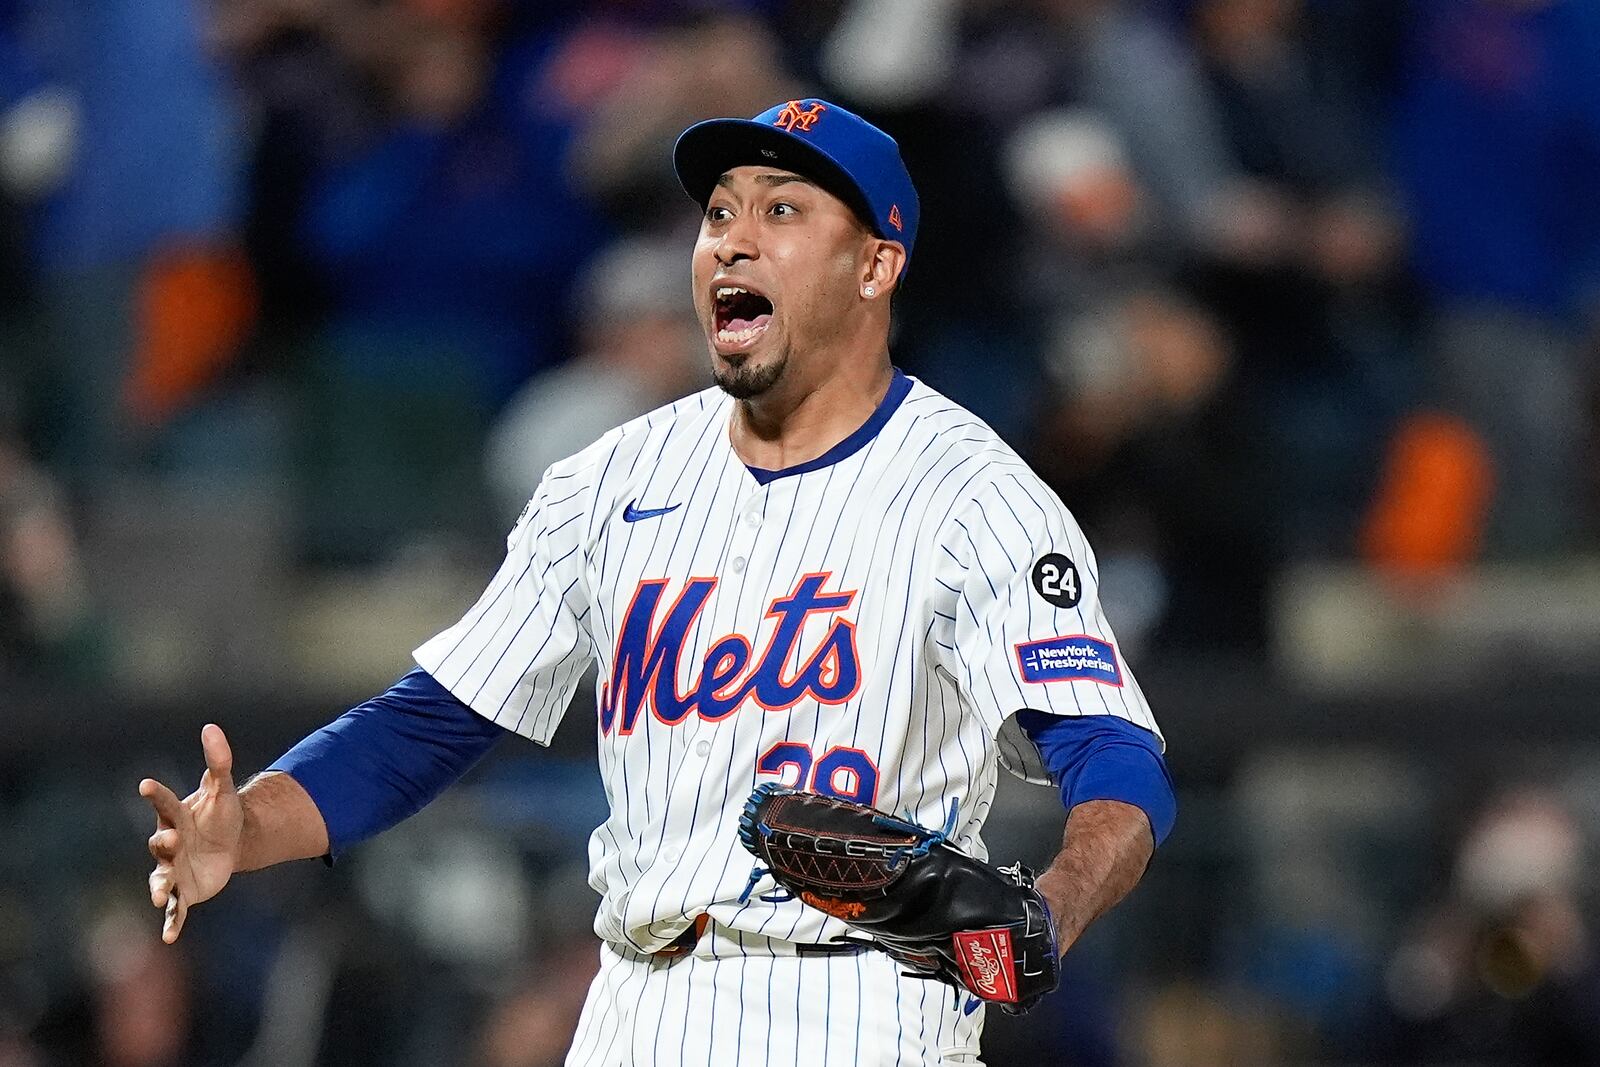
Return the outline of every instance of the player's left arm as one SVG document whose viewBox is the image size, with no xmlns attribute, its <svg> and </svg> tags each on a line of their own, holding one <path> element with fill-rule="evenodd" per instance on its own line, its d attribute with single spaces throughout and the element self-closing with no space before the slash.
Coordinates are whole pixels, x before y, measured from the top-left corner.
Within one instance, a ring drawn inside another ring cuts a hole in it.
<svg viewBox="0 0 1600 1067">
<path fill-rule="evenodd" d="M 953 515 L 943 547 L 940 585 L 954 594 L 940 613 L 953 619 L 935 639 L 998 744 L 1002 765 L 1025 780 L 1058 785 L 1068 814 L 1061 850 L 1036 884 L 1051 909 L 1063 952 L 1090 924 L 1132 891 L 1175 821 L 1176 804 L 1156 723 L 1100 607 L 1097 564 L 1083 533 L 1059 499 L 1026 471 L 996 479 Z"/>
<path fill-rule="evenodd" d="M 1069 814 L 1060 851 L 1048 870 L 1036 880 L 1036 887 L 1049 905 L 1056 929 L 1058 949 L 1064 953 L 1093 921 L 1121 900 L 1139 883 L 1156 847 L 1147 818 L 1139 808 L 1120 801 L 1098 800 L 1076 805 Z"/>
<path fill-rule="evenodd" d="M 1050 868 L 1041 874 L 1037 886 L 1051 907 L 1062 951 L 1069 947 L 1089 924 L 1116 904 L 1138 883 L 1154 852 L 1170 832 L 1176 818 L 1176 800 L 1160 744 L 1154 733 L 1116 716 L 1063 717 L 1023 709 L 1013 719 L 1040 755 L 1052 781 L 1058 784 L 1068 816 L 1062 847 Z"/>
</svg>

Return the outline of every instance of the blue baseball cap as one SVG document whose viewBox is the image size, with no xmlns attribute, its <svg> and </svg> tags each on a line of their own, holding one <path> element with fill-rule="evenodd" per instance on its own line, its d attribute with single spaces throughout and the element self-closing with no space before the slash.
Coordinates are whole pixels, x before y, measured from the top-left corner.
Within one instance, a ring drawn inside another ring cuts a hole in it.
<svg viewBox="0 0 1600 1067">
<path fill-rule="evenodd" d="M 788 101 L 749 119 L 725 118 L 702 121 L 685 130 L 674 145 L 673 162 L 679 182 L 690 197 L 704 208 L 720 176 L 735 166 L 761 164 L 802 174 L 847 203 L 877 236 L 904 244 L 909 262 L 919 220 L 919 199 L 894 139 L 858 115 L 825 100 L 808 98 Z"/>
</svg>

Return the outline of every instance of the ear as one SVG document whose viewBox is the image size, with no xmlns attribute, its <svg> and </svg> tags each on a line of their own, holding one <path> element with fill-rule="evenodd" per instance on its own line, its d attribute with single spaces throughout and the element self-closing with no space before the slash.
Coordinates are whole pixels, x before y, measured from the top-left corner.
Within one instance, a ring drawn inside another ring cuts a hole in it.
<svg viewBox="0 0 1600 1067">
<path fill-rule="evenodd" d="M 862 294 L 868 299 L 881 299 L 886 300 L 897 284 L 907 258 L 905 247 L 898 242 L 875 238 L 869 250 L 869 256 L 860 279 Z M 867 296 L 867 289 L 872 289 L 872 296 Z"/>
</svg>

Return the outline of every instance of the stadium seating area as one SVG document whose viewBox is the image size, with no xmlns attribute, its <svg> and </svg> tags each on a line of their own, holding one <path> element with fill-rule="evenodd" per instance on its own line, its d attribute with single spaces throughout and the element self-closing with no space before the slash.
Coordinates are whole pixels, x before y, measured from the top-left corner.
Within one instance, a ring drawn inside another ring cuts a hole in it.
<svg viewBox="0 0 1600 1067">
<path fill-rule="evenodd" d="M 1600 1064 L 1600 913 L 1590 852 L 1600 837 L 1600 138 L 1600 6 L 1581 0 L 157 0 L 0 1 L 0 1067 L 376 1064 L 536 1067 L 560 1063 L 594 955 L 583 845 L 602 808 L 583 693 L 550 754 L 511 745 L 430 811 L 327 872 L 304 866 L 240 880 L 168 951 L 144 896 L 142 774 L 187 783 L 199 769 L 198 726 L 225 724 L 244 768 L 263 766 L 303 733 L 408 669 L 408 651 L 475 598 L 544 467 L 628 418 L 709 383 L 686 268 L 698 216 L 671 176 L 671 139 L 691 121 L 819 94 L 859 110 L 898 138 L 924 204 L 916 263 L 896 301 L 895 362 L 987 419 L 1061 494 L 1095 542 L 1109 614 L 1165 728 L 1181 803 L 1178 828 L 1139 892 L 1071 955 L 1064 990 L 1035 1015 L 989 1025 L 990 1063 L 1135 1064 Z M 1001 795 L 990 851 L 1044 862 L 1061 829 L 1054 794 L 1015 784 Z"/>
</svg>

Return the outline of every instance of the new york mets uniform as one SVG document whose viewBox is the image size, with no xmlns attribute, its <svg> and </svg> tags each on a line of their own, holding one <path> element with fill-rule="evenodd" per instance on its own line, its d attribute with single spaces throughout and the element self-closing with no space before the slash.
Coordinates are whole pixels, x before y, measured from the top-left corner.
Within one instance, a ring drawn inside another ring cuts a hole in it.
<svg viewBox="0 0 1600 1067">
<path fill-rule="evenodd" d="M 416 662 L 476 712 L 537 742 L 549 743 L 587 669 L 597 667 L 595 732 L 610 815 L 589 840 L 590 883 L 602 897 L 594 926 L 605 947 L 568 1062 L 575 1067 L 621 1064 L 927 1064 L 976 1062 L 983 1009 L 945 986 L 899 976 L 887 956 L 830 946 L 848 927 L 760 882 L 736 836 L 739 813 L 755 785 L 772 780 L 863 801 L 927 825 L 943 825 L 953 800 L 960 815 L 951 841 L 978 857 L 1000 765 L 1031 780 L 1046 780 L 1036 749 L 1008 717 L 1024 707 L 1065 716 L 1116 715 L 1155 732 L 1157 727 L 1099 606 L 1095 557 L 1066 507 L 983 422 L 924 384 L 899 372 L 869 422 L 817 460 L 777 472 L 748 468 L 728 440 L 734 399 L 709 389 L 632 421 L 549 469 L 508 539 L 506 562 L 464 618 L 416 650 Z"/>
</svg>

